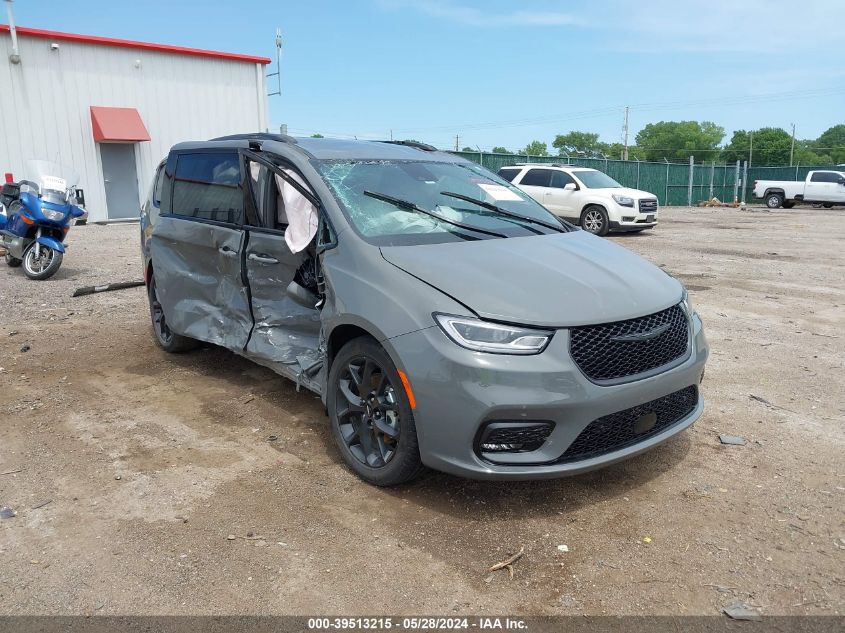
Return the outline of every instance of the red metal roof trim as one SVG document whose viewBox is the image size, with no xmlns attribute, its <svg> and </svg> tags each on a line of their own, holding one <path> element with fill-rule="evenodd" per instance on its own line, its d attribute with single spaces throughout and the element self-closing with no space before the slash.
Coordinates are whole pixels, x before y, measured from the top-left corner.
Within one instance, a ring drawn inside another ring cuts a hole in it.
<svg viewBox="0 0 845 633">
<path fill-rule="evenodd" d="M 272 61 L 265 57 L 238 54 L 144 42 L 96 36 L 66 33 L 25 27 L 16 27 L 17 36 L 26 36 L 38 38 L 100 45 L 124 48 L 128 48 L 183 55 L 215 58 L 235 61 L 268 64 Z M 0 32 L 9 32 L 9 26 L 5 24 L 0 24 Z"/>
<path fill-rule="evenodd" d="M 99 142 L 129 142 L 150 141 L 150 136 L 136 108 L 127 108 L 90 106 L 94 141 Z"/>
</svg>

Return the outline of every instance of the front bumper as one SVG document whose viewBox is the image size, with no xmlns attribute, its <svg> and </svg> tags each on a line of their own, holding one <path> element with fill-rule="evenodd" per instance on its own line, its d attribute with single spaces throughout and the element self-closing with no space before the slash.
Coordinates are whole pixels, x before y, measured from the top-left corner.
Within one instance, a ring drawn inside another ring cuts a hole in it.
<svg viewBox="0 0 845 633">
<path fill-rule="evenodd" d="M 610 229 L 619 231 L 634 230 L 653 227 L 657 225 L 658 221 L 659 207 L 644 209 L 640 209 L 639 205 L 639 201 L 635 201 L 635 207 L 625 207 L 615 203 L 609 218 Z"/>
<path fill-rule="evenodd" d="M 532 356 L 514 356 L 478 353 L 457 346 L 436 326 L 387 340 L 397 364 L 409 377 L 417 402 L 414 414 L 422 461 L 433 469 L 476 479 L 536 479 L 560 477 L 592 470 L 633 456 L 661 443 L 692 424 L 703 413 L 703 401 L 700 395 L 694 409 L 667 429 L 636 444 L 589 459 L 564 463 L 551 463 L 562 455 L 589 423 L 604 416 L 649 402 L 693 385 L 699 385 L 709 350 L 699 317 L 694 314 L 691 324 L 691 352 L 685 361 L 669 370 L 651 377 L 612 386 L 601 386 L 589 381 L 571 359 L 568 350 L 568 331 L 559 329 L 543 354 Z M 552 433 L 539 449 L 529 452 L 500 454 L 495 458 L 509 463 L 495 463 L 476 454 L 474 446 L 479 428 L 488 420 L 547 420 L 555 423 Z"/>
</svg>

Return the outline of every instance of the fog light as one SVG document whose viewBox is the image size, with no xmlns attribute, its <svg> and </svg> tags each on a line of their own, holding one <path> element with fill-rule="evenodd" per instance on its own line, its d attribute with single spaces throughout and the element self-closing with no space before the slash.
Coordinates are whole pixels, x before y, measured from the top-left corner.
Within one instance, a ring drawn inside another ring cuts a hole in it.
<svg viewBox="0 0 845 633">
<path fill-rule="evenodd" d="M 635 216 L 624 216 L 623 215 L 622 220 L 626 222 L 631 222 L 635 220 Z"/>
<path fill-rule="evenodd" d="M 533 451 L 540 448 L 552 432 L 555 423 L 549 421 L 527 422 L 505 421 L 498 421 L 487 424 L 482 431 L 479 443 L 480 451 L 486 453 L 512 453 Z"/>
</svg>

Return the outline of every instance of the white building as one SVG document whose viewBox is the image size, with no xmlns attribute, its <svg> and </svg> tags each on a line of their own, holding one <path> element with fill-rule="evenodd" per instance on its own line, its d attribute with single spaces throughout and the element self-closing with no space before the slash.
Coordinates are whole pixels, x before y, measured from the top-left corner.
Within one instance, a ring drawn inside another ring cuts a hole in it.
<svg viewBox="0 0 845 633">
<path fill-rule="evenodd" d="M 45 159 L 73 167 L 78 172 L 91 222 L 139 216 L 139 201 L 146 193 L 155 167 L 174 143 L 189 140 L 203 140 L 232 133 L 267 130 L 266 66 L 268 58 L 16 27 L 18 55 L 14 55 L 10 27 L 0 24 L 0 150 L 0 174 L 11 172 L 16 180 L 24 177 L 26 160 Z"/>
</svg>

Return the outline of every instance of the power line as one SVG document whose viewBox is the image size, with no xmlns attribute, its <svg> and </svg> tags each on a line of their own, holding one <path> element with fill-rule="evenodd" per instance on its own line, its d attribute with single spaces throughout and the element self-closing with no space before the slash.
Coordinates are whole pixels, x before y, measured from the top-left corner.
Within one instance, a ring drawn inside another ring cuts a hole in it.
<svg viewBox="0 0 845 633">
<path fill-rule="evenodd" d="M 742 105 L 765 101 L 774 102 L 795 99 L 815 98 L 845 94 L 845 88 L 802 90 L 771 93 L 762 93 L 726 98 L 712 98 L 682 101 L 648 102 L 630 105 L 631 108 L 643 111 L 656 111 L 706 105 Z M 544 123 L 568 121 L 614 115 L 624 110 L 625 106 L 620 105 L 604 108 L 571 112 L 560 115 L 552 115 L 537 117 L 505 120 L 483 123 L 467 123 L 459 125 L 454 124 L 421 128 L 403 128 L 401 132 L 427 132 L 444 131 L 458 128 L 464 130 L 479 130 L 497 127 L 521 127 Z"/>
</svg>

